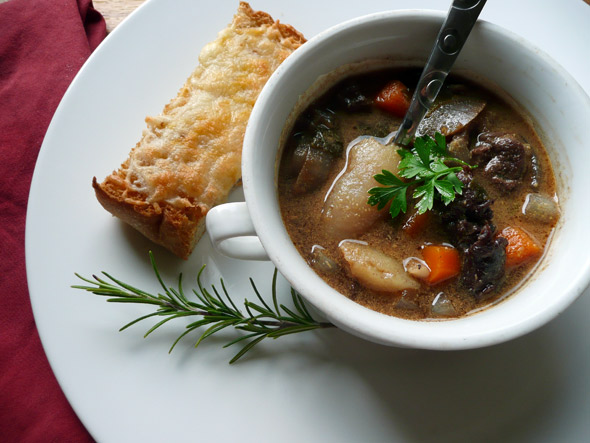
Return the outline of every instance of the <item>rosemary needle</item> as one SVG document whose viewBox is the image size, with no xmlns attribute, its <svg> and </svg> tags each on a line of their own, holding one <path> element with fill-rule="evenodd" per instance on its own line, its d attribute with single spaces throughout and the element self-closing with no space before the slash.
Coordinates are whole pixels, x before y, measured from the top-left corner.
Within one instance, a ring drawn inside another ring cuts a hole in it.
<svg viewBox="0 0 590 443">
<path fill-rule="evenodd" d="M 144 320 L 154 317 L 164 317 L 148 329 L 144 338 L 166 323 L 177 318 L 197 317 L 196 321 L 186 325 L 185 329 L 172 344 L 169 350 L 170 353 L 179 341 L 192 332 L 201 333 L 194 347 L 209 337 L 227 328 L 232 328 L 242 333 L 226 344 L 224 348 L 239 344 L 243 345 L 236 355 L 230 360 L 230 364 L 235 362 L 265 338 L 278 338 L 285 335 L 335 326 L 330 323 L 316 321 L 310 314 L 301 296 L 291 287 L 291 295 L 294 308 L 291 309 L 277 301 L 277 270 L 274 271 L 272 283 L 272 307 L 261 296 L 253 280 L 249 279 L 257 302 L 243 300 L 245 314 L 236 305 L 230 296 L 221 278 L 221 294 L 213 284 L 210 291 L 201 284 L 201 276 L 205 266 L 201 268 L 197 276 L 197 289 L 192 289 L 195 298 L 191 301 L 185 294 L 181 273 L 176 288 L 166 285 L 159 272 L 151 250 L 150 259 L 155 276 L 164 292 L 154 295 L 130 285 L 103 271 L 101 278 L 95 275 L 88 279 L 76 273 L 76 276 L 89 285 L 73 285 L 72 288 L 84 290 L 93 294 L 106 297 L 108 302 L 123 303 L 134 303 L 152 305 L 157 309 L 153 312 L 140 317 L 124 325 L 120 331 Z M 197 329 L 202 327 L 208 327 L 203 331 Z"/>
</svg>

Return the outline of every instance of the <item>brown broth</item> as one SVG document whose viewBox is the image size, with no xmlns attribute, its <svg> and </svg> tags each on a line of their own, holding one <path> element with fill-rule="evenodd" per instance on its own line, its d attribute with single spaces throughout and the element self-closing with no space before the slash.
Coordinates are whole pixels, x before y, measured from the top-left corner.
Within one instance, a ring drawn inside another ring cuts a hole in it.
<svg viewBox="0 0 590 443">
<path fill-rule="evenodd" d="M 321 214 L 327 192 L 345 163 L 344 153 L 335 160 L 324 183 L 315 190 L 299 195 L 293 192 L 294 178 L 290 172 L 290 163 L 300 125 L 297 121 L 285 145 L 279 171 L 279 200 L 282 216 L 289 235 L 299 252 L 328 284 L 357 303 L 384 314 L 413 319 L 433 318 L 431 307 L 435 298 L 442 292 L 452 304 L 455 312 L 451 317 L 462 316 L 495 303 L 503 298 L 528 278 L 540 259 L 507 269 L 501 287 L 492 295 L 479 302 L 461 286 L 460 279 L 456 277 L 432 286 L 422 282 L 419 291 L 403 291 L 399 293 L 379 293 L 365 288 L 350 275 L 349 269 L 338 248 L 341 239 L 335 240 L 322 229 Z M 493 222 L 498 233 L 508 226 L 517 226 L 525 230 L 542 246 L 547 246 L 555 223 L 540 224 L 523 216 L 521 208 L 528 193 L 535 192 L 552 197 L 556 195 L 555 180 L 547 154 L 539 137 L 534 130 L 527 117 L 522 115 L 492 92 L 463 79 L 449 77 L 447 85 L 459 84 L 468 89 L 469 93 L 487 100 L 486 107 L 469 128 L 471 132 L 494 131 L 518 134 L 530 147 L 538 162 L 538 184 L 535 188 L 530 184 L 533 172 L 530 167 L 521 187 L 508 194 L 504 194 L 491 184 L 480 169 L 474 169 L 474 181 L 483 186 L 492 200 Z M 393 220 L 388 216 L 378 221 L 366 232 L 355 238 L 400 261 L 412 257 L 421 258 L 421 248 L 426 244 L 453 243 L 434 216 L 430 217 L 428 227 L 416 238 L 410 237 L 402 227 L 413 213 L 413 204 L 409 202 L 407 214 L 402 214 Z M 379 128 L 376 135 L 392 132 L 399 126 L 401 119 L 374 107 L 360 112 L 340 111 L 334 104 L 337 88 L 332 88 L 312 104 L 308 109 L 328 107 L 335 110 L 335 118 L 339 119 L 344 147 L 358 136 L 367 134 L 367 128 Z M 419 73 L 415 70 L 385 70 L 346 79 L 347 84 L 358 83 L 367 94 L 375 94 L 388 80 L 400 79 L 411 88 L 416 83 Z M 314 265 L 314 250 L 318 245 L 324 248 L 322 252 L 337 264 L 338 272 L 328 272 Z"/>
</svg>

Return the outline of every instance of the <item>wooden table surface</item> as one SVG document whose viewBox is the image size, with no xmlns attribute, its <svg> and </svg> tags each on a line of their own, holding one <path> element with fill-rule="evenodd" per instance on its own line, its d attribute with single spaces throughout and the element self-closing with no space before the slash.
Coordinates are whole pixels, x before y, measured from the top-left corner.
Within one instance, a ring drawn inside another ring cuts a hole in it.
<svg viewBox="0 0 590 443">
<path fill-rule="evenodd" d="M 105 18 L 107 25 L 107 31 L 110 31 L 116 27 L 122 20 L 139 6 L 147 0 L 94 0 L 93 3 L 95 7 Z M 585 2 L 590 5 L 590 0 L 582 0 Z"/>
<path fill-rule="evenodd" d="M 94 7 L 104 16 L 107 26 L 107 31 L 111 31 L 126 17 L 139 6 L 147 0 L 94 0 L 93 3 Z"/>
</svg>

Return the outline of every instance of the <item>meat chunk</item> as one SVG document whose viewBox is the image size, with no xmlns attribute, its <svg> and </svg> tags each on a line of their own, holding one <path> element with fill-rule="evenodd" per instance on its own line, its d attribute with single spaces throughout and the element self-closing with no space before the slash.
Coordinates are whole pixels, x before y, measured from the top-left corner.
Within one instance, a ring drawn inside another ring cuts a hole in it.
<svg viewBox="0 0 590 443">
<path fill-rule="evenodd" d="M 498 188 L 506 192 L 510 192 L 517 188 L 522 182 L 527 171 L 527 151 L 524 145 L 519 141 L 515 135 L 492 132 L 481 133 L 475 147 L 471 152 L 471 157 L 480 167 L 484 168 L 484 172 Z"/>
<path fill-rule="evenodd" d="M 496 238 L 495 233 L 496 228 L 493 224 L 493 212 L 491 208 L 492 201 L 488 197 L 484 189 L 476 185 L 472 180 L 472 173 L 468 170 L 464 170 L 456 175 L 465 185 L 463 193 L 447 206 L 440 204 L 436 205 L 436 211 L 453 244 L 462 250 L 462 267 L 461 282 L 470 293 L 478 300 L 485 298 L 492 293 L 501 285 L 504 274 L 505 253 L 507 242 L 501 238 Z"/>
<path fill-rule="evenodd" d="M 472 182 L 472 174 L 470 170 L 465 169 L 456 175 L 463 182 L 464 186 L 462 195 L 458 195 L 453 202 L 446 206 L 438 202 L 435 207 L 435 211 L 439 217 L 445 229 L 449 234 L 452 240 L 453 244 L 461 248 L 466 248 L 477 240 L 479 233 L 485 224 L 491 223 L 493 216 L 493 212 L 491 206 L 492 201 L 489 199 L 484 189 Z"/>
<path fill-rule="evenodd" d="M 464 251 L 463 270 L 461 277 L 462 283 L 475 298 L 479 300 L 484 299 L 492 293 L 501 283 L 504 273 L 504 267 L 506 259 L 506 251 L 507 241 L 504 237 L 495 237 L 493 226 L 487 222 L 483 227 L 479 233 L 476 241 Z"/>
</svg>

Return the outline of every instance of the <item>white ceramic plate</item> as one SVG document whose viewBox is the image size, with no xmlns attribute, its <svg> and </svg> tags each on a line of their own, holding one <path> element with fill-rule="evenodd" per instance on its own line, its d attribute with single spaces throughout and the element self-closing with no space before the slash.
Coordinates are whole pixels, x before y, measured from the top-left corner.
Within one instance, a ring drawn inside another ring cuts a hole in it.
<svg viewBox="0 0 590 443">
<path fill-rule="evenodd" d="M 272 269 L 270 264 L 238 262 L 214 254 L 206 236 L 186 263 L 176 258 L 111 217 L 97 204 L 90 185 L 92 176 L 102 179 L 123 160 L 142 132 L 144 116 L 158 113 L 194 68 L 200 48 L 231 20 L 238 1 L 152 0 L 140 8 L 105 40 L 76 77 L 55 115 L 40 152 L 29 201 L 26 238 L 27 267 L 32 304 L 42 341 L 53 369 L 69 401 L 91 434 L 100 442 L 159 441 L 332 441 L 336 442 L 399 441 L 517 441 L 521 442 L 584 441 L 590 433 L 590 382 L 590 295 L 586 293 L 554 322 L 523 338 L 487 349 L 457 352 L 431 352 L 389 348 L 369 343 L 336 330 L 297 335 L 262 344 L 234 366 L 227 365 L 235 350 L 220 348 L 224 341 L 215 338 L 193 351 L 194 337 L 182 341 L 170 356 L 166 350 L 185 324 L 172 322 L 145 340 L 146 323 L 119 334 L 118 327 L 151 310 L 138 306 L 108 304 L 103 299 L 69 288 L 77 282 L 73 272 L 89 275 L 104 270 L 145 289 L 157 290 L 146 252 L 153 248 L 164 277 L 173 282 L 182 270 L 187 287 L 203 263 L 208 265 L 203 281 L 214 284 L 222 275 L 235 299 L 252 298 L 247 279 L 251 275 L 265 294 L 269 293 Z M 581 1 L 497 0 L 489 1 L 481 17 L 513 30 L 539 46 L 561 63 L 590 94 L 588 47 L 590 39 L 590 7 Z M 361 2 L 257 0 L 251 4 L 298 28 L 309 37 L 331 25 L 358 15 L 389 9 L 414 8 L 446 9 L 451 1 L 421 0 L 365 0 Z M 286 284 L 281 280 L 281 293 L 286 296 Z"/>
</svg>

